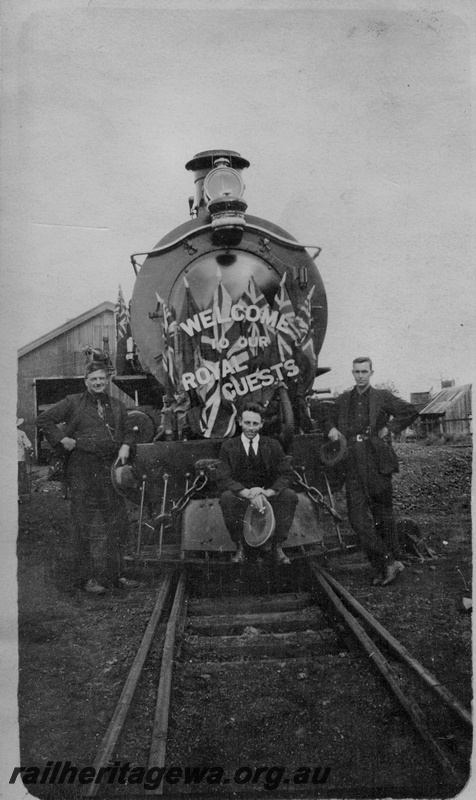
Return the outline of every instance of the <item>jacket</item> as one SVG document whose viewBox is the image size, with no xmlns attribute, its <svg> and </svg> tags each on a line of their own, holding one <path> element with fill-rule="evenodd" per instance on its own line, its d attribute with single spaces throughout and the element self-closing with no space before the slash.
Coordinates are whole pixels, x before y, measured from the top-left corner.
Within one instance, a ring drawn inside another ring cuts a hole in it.
<svg viewBox="0 0 476 800">
<path fill-rule="evenodd" d="M 395 435 L 399 433 L 411 424 L 418 416 L 418 412 L 413 405 L 397 397 L 385 389 L 376 389 L 370 385 L 369 390 L 369 432 L 370 440 L 376 456 L 379 470 L 383 474 L 390 474 L 398 471 L 398 463 L 396 455 L 391 445 L 390 437 L 382 440 L 378 435 L 378 431 L 385 427 Z M 337 397 L 334 405 L 326 408 L 324 420 L 324 430 L 327 435 L 332 427 L 336 427 L 344 436 L 348 436 L 348 421 L 352 389 Z"/>
<path fill-rule="evenodd" d="M 263 459 L 265 469 L 269 476 L 269 487 L 277 492 L 290 486 L 294 478 L 291 465 L 291 458 L 285 455 L 281 446 L 277 440 L 260 435 L 259 444 L 259 451 Z M 220 461 L 217 473 L 218 489 L 222 492 L 229 490 L 237 493 L 246 488 L 239 480 L 239 465 L 242 456 L 247 457 L 241 441 L 241 435 L 224 441 L 219 454 Z"/>
<path fill-rule="evenodd" d="M 135 438 L 131 423 L 128 418 L 126 409 L 123 403 L 115 398 L 108 396 L 114 421 L 114 434 L 108 433 L 105 425 L 100 437 L 92 430 L 88 422 L 89 403 L 93 402 L 88 391 L 79 394 L 69 395 L 36 418 L 36 425 L 44 432 L 47 439 L 54 448 L 65 437 L 75 438 L 76 442 L 76 450 L 103 455 L 105 443 L 110 445 L 114 444 L 116 449 L 123 444 L 134 445 Z M 64 422 L 64 429 L 57 427 Z"/>
</svg>

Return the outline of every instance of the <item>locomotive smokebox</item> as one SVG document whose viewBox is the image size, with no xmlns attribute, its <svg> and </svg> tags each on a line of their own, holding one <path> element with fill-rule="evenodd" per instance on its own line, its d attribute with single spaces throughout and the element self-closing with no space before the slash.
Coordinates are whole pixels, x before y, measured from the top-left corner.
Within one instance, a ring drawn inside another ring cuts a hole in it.
<svg viewBox="0 0 476 800">
<path fill-rule="evenodd" d="M 245 226 L 244 213 L 248 205 L 242 198 L 245 187 L 241 174 L 243 169 L 249 167 L 249 162 L 234 151 L 218 150 L 201 152 L 185 165 L 187 169 L 195 172 L 195 199 L 191 207 L 191 216 L 196 217 L 211 217 L 212 241 L 215 246 L 230 247 L 237 246 L 242 238 Z"/>
</svg>

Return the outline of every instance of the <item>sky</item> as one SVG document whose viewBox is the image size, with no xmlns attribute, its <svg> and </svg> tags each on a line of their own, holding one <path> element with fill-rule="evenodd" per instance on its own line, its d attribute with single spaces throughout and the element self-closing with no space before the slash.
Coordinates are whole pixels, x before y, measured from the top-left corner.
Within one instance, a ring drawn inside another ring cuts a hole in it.
<svg viewBox="0 0 476 800">
<path fill-rule="evenodd" d="M 337 2 L 173 2 L 42 0 L 3 3 L 4 35 L 3 239 L 6 256 L 2 268 L 2 310 L 13 351 L 105 300 L 116 301 L 119 283 L 129 301 L 134 280 L 129 254 L 152 248 L 165 233 L 188 219 L 187 197 L 193 193 L 193 179 L 183 166 L 198 151 L 213 148 L 234 148 L 252 163 L 244 175 L 248 212 L 279 224 L 302 243 L 323 247 L 317 263 L 328 294 L 329 323 L 319 365 L 332 367 L 319 385 L 338 391 L 352 384 L 351 358 L 364 354 L 374 358 L 374 382 L 391 381 L 405 398 L 413 391 L 437 390 L 442 379 L 471 382 L 474 359 L 474 149 L 471 110 L 471 47 L 475 24 L 471 3 L 443 0 L 435 13 L 418 2 Z"/>
</svg>

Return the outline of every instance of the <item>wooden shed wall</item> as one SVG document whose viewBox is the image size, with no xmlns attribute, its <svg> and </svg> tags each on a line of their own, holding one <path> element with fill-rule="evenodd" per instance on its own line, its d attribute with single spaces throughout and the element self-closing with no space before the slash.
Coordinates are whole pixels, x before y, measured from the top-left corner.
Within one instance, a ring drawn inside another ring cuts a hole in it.
<svg viewBox="0 0 476 800">
<path fill-rule="evenodd" d="M 459 434 L 460 433 L 469 433 L 470 429 L 470 416 L 472 413 L 472 392 L 470 388 L 466 393 L 447 409 L 445 413 L 443 426 L 445 433 Z"/>
<path fill-rule="evenodd" d="M 421 420 L 423 429 L 428 433 L 453 434 L 469 434 L 472 430 L 472 388 L 470 387 L 465 393 L 453 402 L 445 409 L 444 413 L 436 414 L 422 415 Z"/>
<path fill-rule="evenodd" d="M 18 414 L 26 420 L 22 427 L 33 443 L 36 437 L 35 419 L 37 414 L 36 403 L 35 380 L 52 377 L 63 378 L 83 375 L 86 359 L 80 347 L 85 346 L 102 349 L 104 345 L 102 337 L 108 337 L 112 362 L 114 365 L 116 345 L 114 313 L 108 309 L 94 317 L 61 334 L 20 357 L 18 361 L 17 386 L 18 392 Z M 110 394 L 120 399 L 129 407 L 134 405 L 128 396 L 111 383 Z"/>
</svg>

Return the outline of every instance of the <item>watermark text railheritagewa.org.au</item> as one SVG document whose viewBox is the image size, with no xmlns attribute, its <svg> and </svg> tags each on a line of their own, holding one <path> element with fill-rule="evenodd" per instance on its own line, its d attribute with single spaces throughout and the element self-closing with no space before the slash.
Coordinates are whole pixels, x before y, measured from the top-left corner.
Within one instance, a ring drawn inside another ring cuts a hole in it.
<svg viewBox="0 0 476 800">
<path fill-rule="evenodd" d="M 129 762 L 122 763 L 117 761 L 112 765 L 98 768 L 92 766 L 76 767 L 69 761 L 48 761 L 45 767 L 28 766 L 24 767 L 14 767 L 9 782 L 14 785 L 18 777 L 25 786 L 42 784 L 57 785 L 72 784 L 83 785 L 96 784 L 140 786 L 149 791 L 156 791 L 161 784 L 175 785 L 179 784 L 188 785 L 231 785 L 259 784 L 266 790 L 275 790 L 282 785 L 308 785 L 326 783 L 331 771 L 331 767 L 303 766 L 291 772 L 284 766 L 256 767 L 242 766 L 229 773 L 221 766 L 188 766 L 152 767 L 131 766 Z"/>
</svg>

